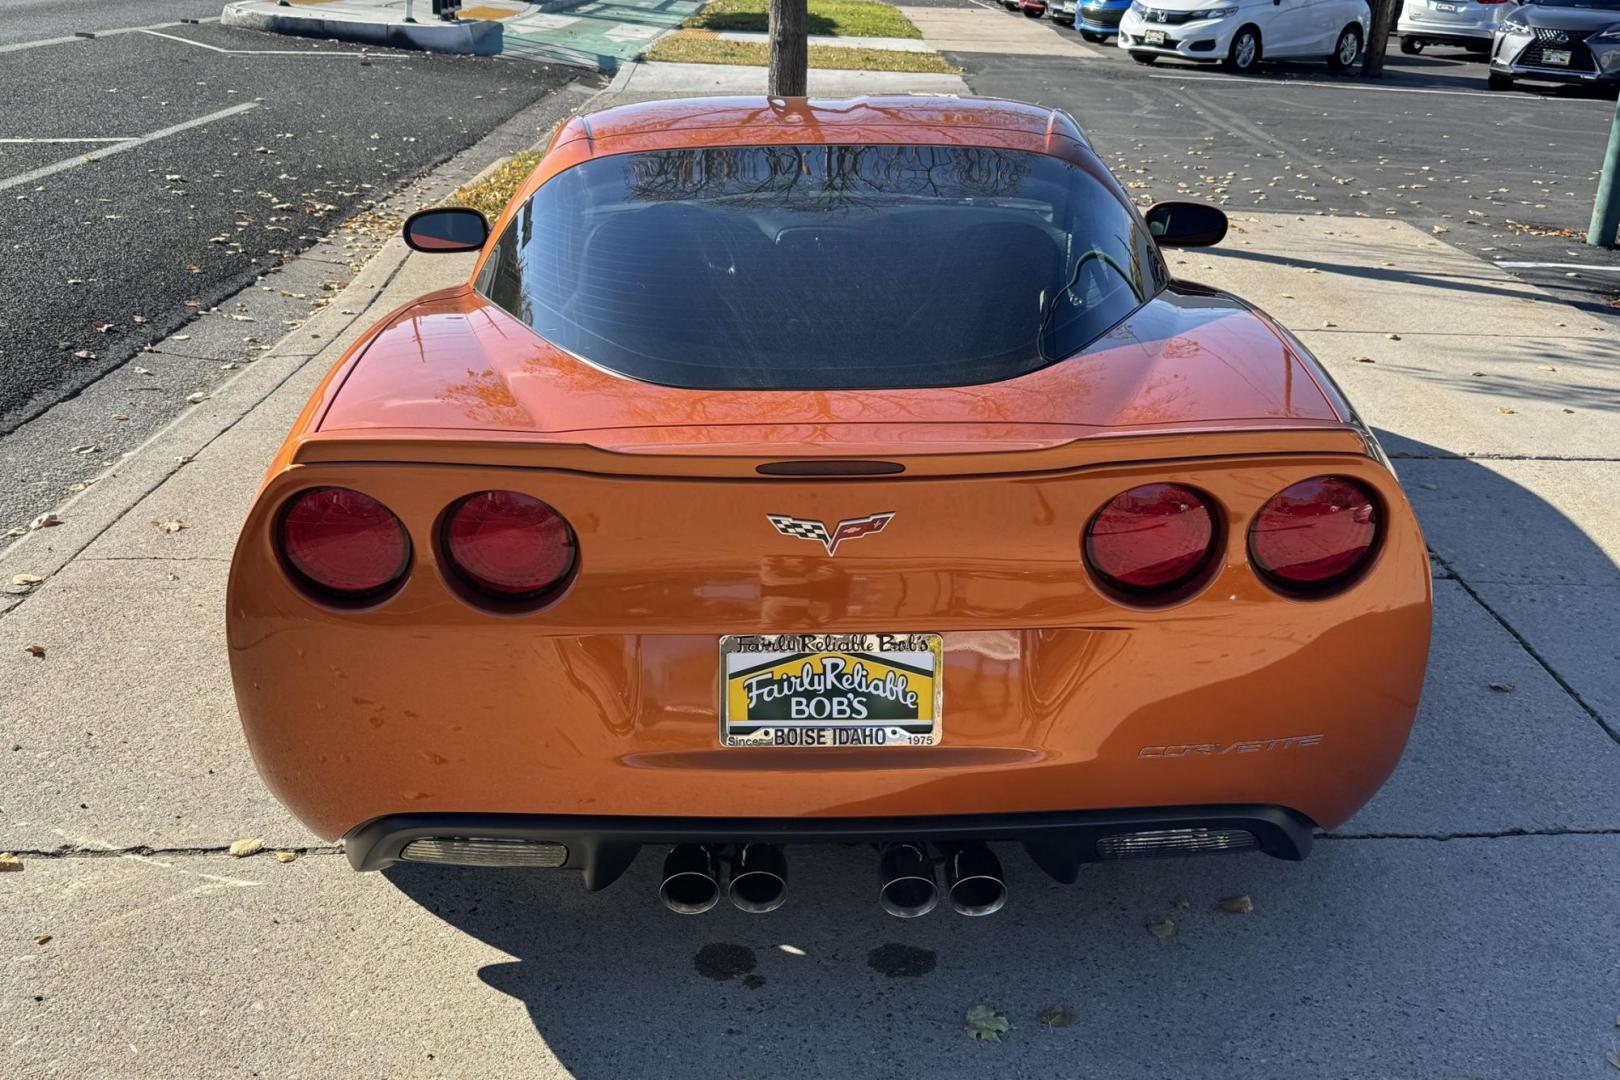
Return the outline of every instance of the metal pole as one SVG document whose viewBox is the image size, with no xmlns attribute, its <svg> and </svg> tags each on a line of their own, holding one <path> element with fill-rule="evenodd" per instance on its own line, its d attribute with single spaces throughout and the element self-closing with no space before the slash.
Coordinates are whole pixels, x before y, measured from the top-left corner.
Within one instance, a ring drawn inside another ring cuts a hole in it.
<svg viewBox="0 0 1620 1080">
<path fill-rule="evenodd" d="M 1590 224 L 1587 233 L 1586 243 L 1592 246 L 1607 247 L 1620 246 L 1620 240 L 1616 234 L 1620 227 L 1620 101 L 1617 101 L 1615 118 L 1611 130 Z"/>
</svg>

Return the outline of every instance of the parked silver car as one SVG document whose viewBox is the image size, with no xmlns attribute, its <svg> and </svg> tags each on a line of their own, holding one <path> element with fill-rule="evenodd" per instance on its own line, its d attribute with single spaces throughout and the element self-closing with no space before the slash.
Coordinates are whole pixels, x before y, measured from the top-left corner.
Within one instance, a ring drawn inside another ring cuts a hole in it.
<svg viewBox="0 0 1620 1080">
<path fill-rule="evenodd" d="M 1620 0 L 1525 0 L 1504 18 L 1494 37 L 1488 80 L 1490 90 L 1510 88 L 1516 79 L 1620 87 Z"/>
<path fill-rule="evenodd" d="M 1460 46 L 1482 54 L 1490 50 L 1494 34 L 1506 13 L 1516 6 L 1517 0 L 1405 0 L 1397 25 L 1401 52 L 1415 55 L 1428 45 Z"/>
</svg>

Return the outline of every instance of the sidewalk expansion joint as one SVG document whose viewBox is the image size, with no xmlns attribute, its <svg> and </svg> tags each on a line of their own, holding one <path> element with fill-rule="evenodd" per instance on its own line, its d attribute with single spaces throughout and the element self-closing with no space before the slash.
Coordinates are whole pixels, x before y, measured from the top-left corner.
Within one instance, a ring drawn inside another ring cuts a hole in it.
<svg viewBox="0 0 1620 1080">
<path fill-rule="evenodd" d="M 1476 589 L 1441 555 L 1431 552 L 1431 556 L 1481 608 L 1487 612 L 1554 681 L 1613 741 L 1620 745 L 1620 730 L 1607 721 L 1502 614 L 1492 607 Z"/>
<path fill-rule="evenodd" d="M 1488 831 L 1431 833 L 1417 832 L 1368 832 L 1364 833 L 1320 832 L 1315 835 L 1318 840 L 1426 840 L 1437 841 L 1466 840 L 1482 840 L 1507 838 L 1586 836 L 1620 836 L 1620 827 L 1604 828 L 1547 827 L 1543 828 L 1515 828 Z"/>
<path fill-rule="evenodd" d="M 96 848 L 68 846 L 46 849 L 7 848 L 0 843 L 0 849 L 23 858 L 44 860 L 184 856 L 216 856 L 229 854 L 230 845 L 182 847 L 156 847 L 149 845 L 138 845 L 120 848 Z M 334 855 L 343 853 L 341 845 L 276 846 L 267 844 L 262 853 L 285 851 L 303 855 Z"/>
<path fill-rule="evenodd" d="M 1536 461 L 1582 463 L 1609 463 L 1620 462 L 1620 458 L 1605 456 L 1538 454 L 1517 454 L 1482 452 L 1423 454 L 1393 452 L 1388 455 L 1392 460 L 1477 461 Z"/>
</svg>

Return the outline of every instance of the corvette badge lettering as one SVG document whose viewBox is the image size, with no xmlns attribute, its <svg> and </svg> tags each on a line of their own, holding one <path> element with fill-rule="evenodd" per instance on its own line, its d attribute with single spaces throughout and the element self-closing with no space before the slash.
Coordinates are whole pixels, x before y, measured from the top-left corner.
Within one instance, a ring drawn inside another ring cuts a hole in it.
<svg viewBox="0 0 1620 1080">
<path fill-rule="evenodd" d="M 786 536 L 817 541 L 823 544 L 829 556 L 834 555 L 838 545 L 843 541 L 861 537 L 882 531 L 894 516 L 894 512 L 882 512 L 864 517 L 839 521 L 830 532 L 824 523 L 818 520 L 800 519 L 784 515 L 767 514 L 767 518 L 777 531 Z"/>
</svg>

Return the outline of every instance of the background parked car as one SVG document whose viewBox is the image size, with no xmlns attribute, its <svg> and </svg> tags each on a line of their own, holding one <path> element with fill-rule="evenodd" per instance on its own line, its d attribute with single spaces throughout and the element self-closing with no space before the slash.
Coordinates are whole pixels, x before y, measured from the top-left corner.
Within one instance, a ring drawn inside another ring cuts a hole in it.
<svg viewBox="0 0 1620 1080">
<path fill-rule="evenodd" d="M 1495 34 L 1487 86 L 1494 90 L 1510 88 L 1516 78 L 1620 88 L 1620 0 L 1531 0 L 1508 12 Z"/>
<path fill-rule="evenodd" d="M 1418 54 L 1426 45 L 1454 45 L 1483 54 L 1490 50 L 1495 31 L 1505 15 L 1516 5 L 1517 0 L 1408 0 L 1397 23 L 1401 52 L 1408 54 Z"/>
<path fill-rule="evenodd" d="M 1041 18 L 1046 14 L 1047 8 L 1046 0 L 1018 0 L 1018 8 L 1025 16 L 1037 19 Z"/>
<path fill-rule="evenodd" d="M 1119 42 L 1137 62 L 1151 63 L 1164 56 L 1208 63 L 1221 62 L 1231 71 L 1248 72 L 1264 59 L 1325 58 L 1336 71 L 1348 68 L 1358 62 L 1370 25 L 1367 0 L 1232 0 L 1212 7 L 1209 0 L 1134 0 L 1121 20 Z"/>
<path fill-rule="evenodd" d="M 1053 0 L 1050 12 L 1051 20 L 1056 24 L 1074 26 L 1076 19 L 1076 0 Z"/>
<path fill-rule="evenodd" d="M 1118 34 L 1121 19 L 1131 5 L 1131 0 L 1080 0 L 1078 29 L 1085 40 L 1101 42 Z"/>
</svg>

